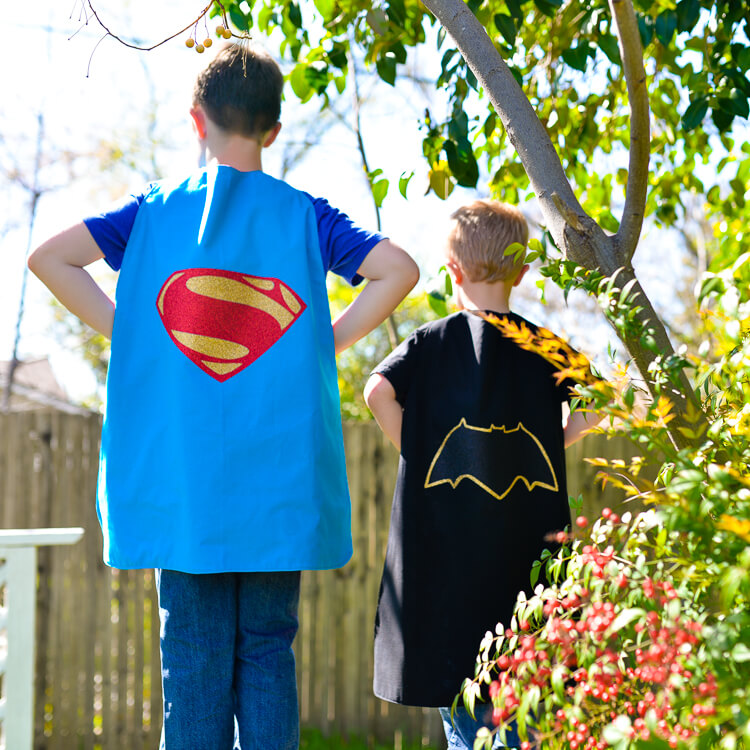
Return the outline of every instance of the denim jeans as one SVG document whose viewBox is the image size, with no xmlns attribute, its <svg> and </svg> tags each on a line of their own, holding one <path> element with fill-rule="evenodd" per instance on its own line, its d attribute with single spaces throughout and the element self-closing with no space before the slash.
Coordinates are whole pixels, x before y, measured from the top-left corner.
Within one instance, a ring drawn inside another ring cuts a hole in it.
<svg viewBox="0 0 750 750">
<path fill-rule="evenodd" d="M 160 750 L 229 750 L 241 746 L 242 750 L 297 750 L 299 742 L 299 724 L 294 653 L 291 646 L 298 628 L 299 572 L 192 574 L 157 569 L 156 580 L 159 602 L 164 718 Z"/>
<path fill-rule="evenodd" d="M 478 730 L 483 727 L 493 729 L 494 725 L 492 721 L 492 706 L 488 704 L 476 704 L 474 720 L 463 706 L 457 708 L 453 716 L 449 707 L 439 709 L 448 745 L 447 750 L 473 750 L 474 741 Z M 514 723 L 512 728 L 506 729 L 504 744 L 501 739 L 499 734 L 495 734 L 492 749 L 505 747 L 514 748 L 520 747 L 520 743 Z"/>
</svg>

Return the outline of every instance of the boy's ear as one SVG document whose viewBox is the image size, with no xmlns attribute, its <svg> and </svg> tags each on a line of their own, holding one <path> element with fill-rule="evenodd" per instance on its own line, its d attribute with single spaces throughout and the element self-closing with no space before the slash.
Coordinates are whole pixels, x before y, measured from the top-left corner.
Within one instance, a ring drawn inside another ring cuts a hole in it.
<svg viewBox="0 0 750 750">
<path fill-rule="evenodd" d="M 270 132 L 266 137 L 262 144 L 264 148 L 268 147 L 274 142 L 280 131 L 282 126 L 282 122 L 277 122 L 276 124 Z"/>
<path fill-rule="evenodd" d="M 513 283 L 513 287 L 518 286 L 528 270 L 529 270 L 529 264 L 524 264 L 521 268 L 516 278 Z"/>
<path fill-rule="evenodd" d="M 206 136 L 206 114 L 200 106 L 195 106 L 190 109 L 190 113 L 195 133 L 200 140 L 204 140 Z"/>
<path fill-rule="evenodd" d="M 459 265 L 454 261 L 449 259 L 445 261 L 445 265 L 450 274 L 453 279 L 454 283 L 460 285 L 463 280 L 463 272 Z"/>
</svg>

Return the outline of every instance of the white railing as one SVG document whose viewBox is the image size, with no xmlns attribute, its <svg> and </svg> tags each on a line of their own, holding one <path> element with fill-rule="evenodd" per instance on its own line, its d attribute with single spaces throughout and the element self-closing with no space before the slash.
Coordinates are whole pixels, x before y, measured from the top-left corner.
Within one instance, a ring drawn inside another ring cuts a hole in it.
<svg viewBox="0 0 750 750">
<path fill-rule="evenodd" d="M 0 676 L 3 688 L 0 698 L 0 750 L 30 750 L 33 746 L 34 699 L 35 629 L 37 578 L 37 548 L 41 546 L 67 545 L 76 543 L 85 531 L 80 528 L 65 529 L 0 530 Z"/>
</svg>

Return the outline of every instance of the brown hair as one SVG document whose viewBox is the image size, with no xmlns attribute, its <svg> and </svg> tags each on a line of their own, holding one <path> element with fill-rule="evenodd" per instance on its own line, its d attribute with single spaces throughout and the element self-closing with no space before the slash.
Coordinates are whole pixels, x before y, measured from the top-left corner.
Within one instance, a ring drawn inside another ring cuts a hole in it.
<svg viewBox="0 0 750 750">
<path fill-rule="evenodd" d="M 458 264 L 470 282 L 493 282 L 515 278 L 523 263 L 523 253 L 517 260 L 515 255 L 504 256 L 505 250 L 515 242 L 525 246 L 528 239 L 528 226 L 525 218 L 519 209 L 511 205 L 492 200 L 477 200 L 456 210 L 451 216 L 453 223 L 447 239 L 448 255 Z"/>
<path fill-rule="evenodd" d="M 283 82 L 283 76 L 277 64 L 266 51 L 259 47 L 245 43 L 227 45 L 198 76 L 193 91 L 193 105 L 202 107 L 209 118 L 224 131 L 252 138 L 259 139 L 271 130 L 279 120 Z"/>
</svg>

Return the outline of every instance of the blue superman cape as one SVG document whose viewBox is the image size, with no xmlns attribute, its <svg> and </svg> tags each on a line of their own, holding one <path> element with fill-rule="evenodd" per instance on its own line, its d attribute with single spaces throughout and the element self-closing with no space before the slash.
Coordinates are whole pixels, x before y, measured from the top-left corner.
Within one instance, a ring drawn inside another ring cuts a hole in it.
<svg viewBox="0 0 750 750">
<path fill-rule="evenodd" d="M 350 507 L 346 477 L 332 330 L 314 208 L 307 196 L 260 172 L 244 173 L 222 166 L 208 169 L 179 184 L 157 183 L 140 206 L 120 269 L 102 441 L 97 506 L 103 531 L 105 563 L 121 569 L 157 567 L 192 573 L 324 569 L 343 566 L 351 556 Z"/>
</svg>

